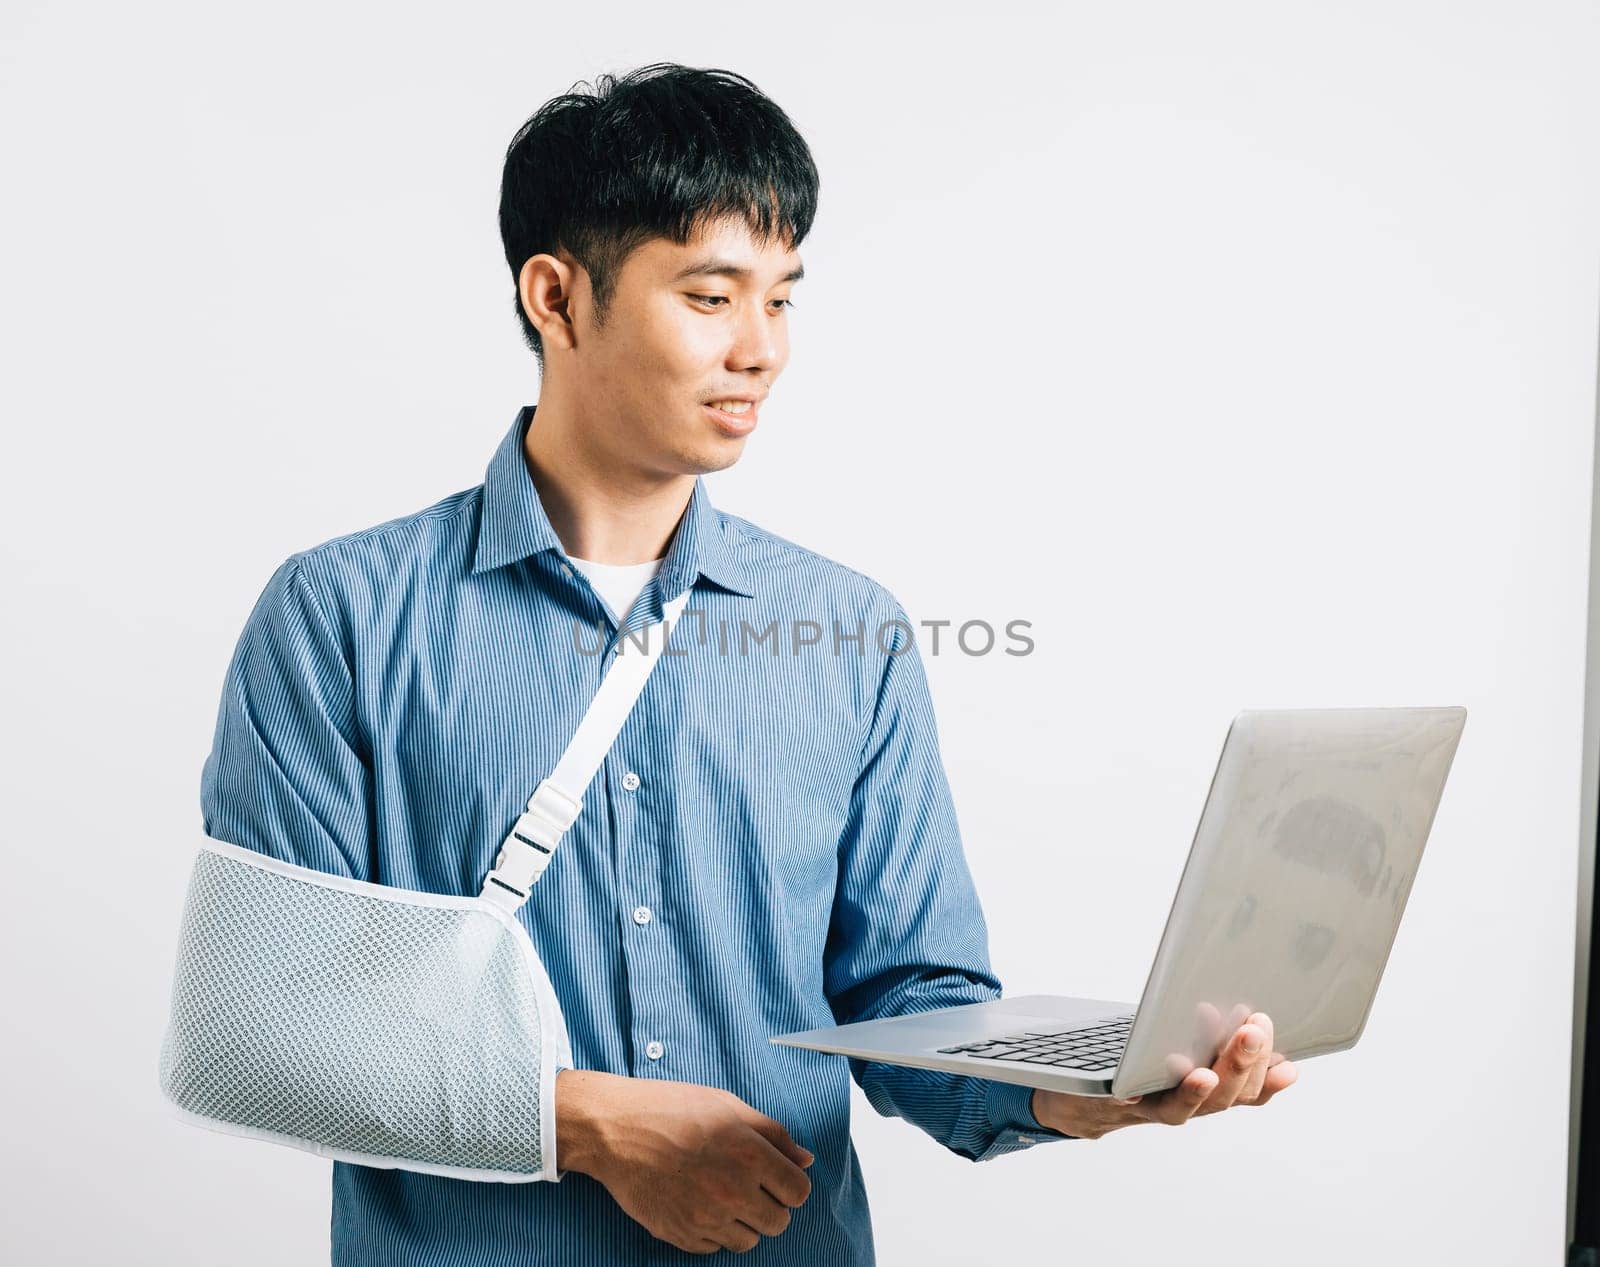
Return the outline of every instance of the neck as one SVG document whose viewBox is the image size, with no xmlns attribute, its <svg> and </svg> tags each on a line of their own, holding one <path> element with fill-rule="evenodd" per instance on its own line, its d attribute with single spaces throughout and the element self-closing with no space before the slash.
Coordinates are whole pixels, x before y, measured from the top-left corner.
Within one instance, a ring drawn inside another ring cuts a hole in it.
<svg viewBox="0 0 1600 1267">
<path fill-rule="evenodd" d="M 576 425 L 572 415 L 548 408 L 542 399 L 524 437 L 524 457 L 542 505 L 568 556 L 606 564 L 636 564 L 663 557 L 692 495 L 695 475 L 654 473 L 620 462 L 584 439 L 593 429 Z"/>
</svg>

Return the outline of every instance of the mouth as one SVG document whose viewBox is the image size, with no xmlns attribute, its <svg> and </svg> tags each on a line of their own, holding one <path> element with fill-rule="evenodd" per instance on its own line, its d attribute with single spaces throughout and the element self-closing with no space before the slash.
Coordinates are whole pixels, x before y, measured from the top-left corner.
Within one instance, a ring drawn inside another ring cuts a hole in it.
<svg viewBox="0 0 1600 1267">
<path fill-rule="evenodd" d="M 738 398 L 730 398 L 702 404 L 702 408 L 708 411 L 716 425 L 726 434 L 737 437 L 749 434 L 756 426 L 759 408 L 758 401 Z"/>
</svg>

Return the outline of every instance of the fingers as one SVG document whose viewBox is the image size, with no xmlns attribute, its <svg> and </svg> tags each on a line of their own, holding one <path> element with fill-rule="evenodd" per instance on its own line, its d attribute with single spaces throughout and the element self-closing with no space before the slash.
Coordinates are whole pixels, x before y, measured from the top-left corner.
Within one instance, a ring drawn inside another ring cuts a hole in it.
<svg viewBox="0 0 1600 1267">
<path fill-rule="evenodd" d="M 1119 1109 L 1131 1115 L 1129 1120 L 1181 1125 L 1194 1116 L 1210 1114 L 1235 1103 L 1261 1105 L 1298 1080 L 1298 1069 L 1283 1054 L 1272 1049 L 1271 1020 L 1265 1013 L 1256 1013 L 1236 1034 L 1213 1068 L 1194 1068 L 1175 1087 L 1157 1094 L 1113 1100 Z M 1244 1043 L 1258 1027 L 1261 1031 L 1262 1049 L 1256 1053 L 1244 1052 Z M 1255 1077 L 1261 1081 L 1248 1098 Z"/>
<path fill-rule="evenodd" d="M 717 1233 L 716 1238 L 720 1247 L 742 1253 L 753 1249 L 761 1240 L 760 1234 L 743 1222 L 736 1219 L 729 1227 Z"/>
<path fill-rule="evenodd" d="M 737 1106 L 751 1126 L 795 1165 L 801 1167 L 809 1166 L 814 1160 L 814 1154 L 797 1143 L 781 1123 L 755 1109 L 742 1101 L 737 1101 Z"/>
<path fill-rule="evenodd" d="M 778 1154 L 769 1154 L 770 1165 L 760 1168 L 760 1186 L 776 1201 L 788 1207 L 797 1208 L 810 1196 L 811 1182 L 805 1172 Z"/>
<path fill-rule="evenodd" d="M 1218 1085 L 1197 1112 L 1207 1115 L 1227 1109 L 1236 1102 L 1258 1065 L 1265 1066 L 1271 1055 L 1271 1035 L 1264 1026 L 1258 1024 L 1256 1018 L 1266 1019 L 1264 1013 L 1255 1013 L 1251 1020 L 1238 1028 L 1212 1068 L 1219 1078 Z"/>
<path fill-rule="evenodd" d="M 1274 1032 L 1271 1018 L 1264 1013 L 1258 1012 L 1249 1017 L 1249 1022 L 1263 1031 L 1264 1039 L 1261 1051 L 1254 1062 L 1244 1084 L 1234 1102 L 1239 1103 L 1254 1103 L 1258 1102 L 1268 1070 L 1275 1055 L 1281 1060 L 1281 1053 L 1274 1053 Z"/>
<path fill-rule="evenodd" d="M 742 1253 L 754 1248 L 763 1236 L 774 1237 L 788 1229 L 792 1216 L 790 1208 L 774 1198 L 766 1191 L 758 1190 L 753 1199 L 742 1203 L 738 1216 L 726 1227 L 714 1232 L 718 1246 Z"/>
<path fill-rule="evenodd" d="M 1207 1099 L 1219 1082 L 1213 1069 L 1198 1067 L 1188 1073 L 1177 1086 L 1153 1095 L 1146 1095 L 1137 1103 L 1130 1106 L 1130 1110 L 1141 1120 L 1176 1126 L 1187 1122 Z"/>
<path fill-rule="evenodd" d="M 792 1216 L 790 1208 L 772 1197 L 764 1191 L 759 1191 L 748 1207 L 739 1211 L 738 1217 L 740 1221 L 765 1236 L 777 1236 L 789 1227 Z"/>
<path fill-rule="evenodd" d="M 1261 1092 L 1253 1103 L 1258 1106 L 1267 1103 L 1275 1094 L 1291 1085 L 1297 1080 L 1298 1070 L 1292 1062 L 1275 1053 L 1277 1057 L 1267 1072 Z"/>
<path fill-rule="evenodd" d="M 771 1197 L 786 1206 L 797 1207 L 805 1202 L 811 1191 L 811 1181 L 799 1163 L 791 1159 L 790 1155 L 773 1143 L 769 1137 L 758 1132 L 757 1136 L 764 1153 L 756 1168 L 760 1184 Z M 790 1147 L 805 1155 L 808 1165 L 812 1157 L 807 1150 L 802 1149 L 791 1140 Z"/>
</svg>

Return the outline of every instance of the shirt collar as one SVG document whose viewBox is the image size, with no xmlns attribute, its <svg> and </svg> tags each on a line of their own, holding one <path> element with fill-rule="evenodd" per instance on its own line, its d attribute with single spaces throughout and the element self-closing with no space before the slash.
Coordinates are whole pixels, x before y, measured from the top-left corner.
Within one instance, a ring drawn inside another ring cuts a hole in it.
<svg viewBox="0 0 1600 1267">
<path fill-rule="evenodd" d="M 563 561 L 568 557 L 543 507 L 526 464 L 523 442 L 537 406 L 522 406 L 488 465 L 484 486 L 481 517 L 472 570 L 475 575 L 552 549 Z M 722 588 L 753 597 L 750 571 L 742 566 L 731 551 L 721 513 L 711 504 L 702 477 L 697 476 L 688 502 L 655 580 L 660 602 L 670 601 L 703 576 Z"/>
</svg>

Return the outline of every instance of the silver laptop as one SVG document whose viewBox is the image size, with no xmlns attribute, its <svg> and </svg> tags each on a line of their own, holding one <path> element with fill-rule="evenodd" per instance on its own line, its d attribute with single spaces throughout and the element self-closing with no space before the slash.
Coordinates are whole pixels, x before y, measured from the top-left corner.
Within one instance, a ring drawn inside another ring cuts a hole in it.
<svg viewBox="0 0 1600 1267">
<path fill-rule="evenodd" d="M 1132 1096 L 1174 1087 L 1197 1065 L 1211 1065 L 1234 1030 L 1257 1010 L 1273 1019 L 1275 1049 L 1294 1061 L 1352 1047 L 1365 1026 L 1466 720 L 1464 707 L 1252 711 L 1240 712 L 1230 727 L 1156 956 L 1138 1005 L 1051 995 L 1028 995 L 775 1036 L 771 1042 L 887 1063 L 918 1066 L 1084 1095 Z"/>
</svg>

